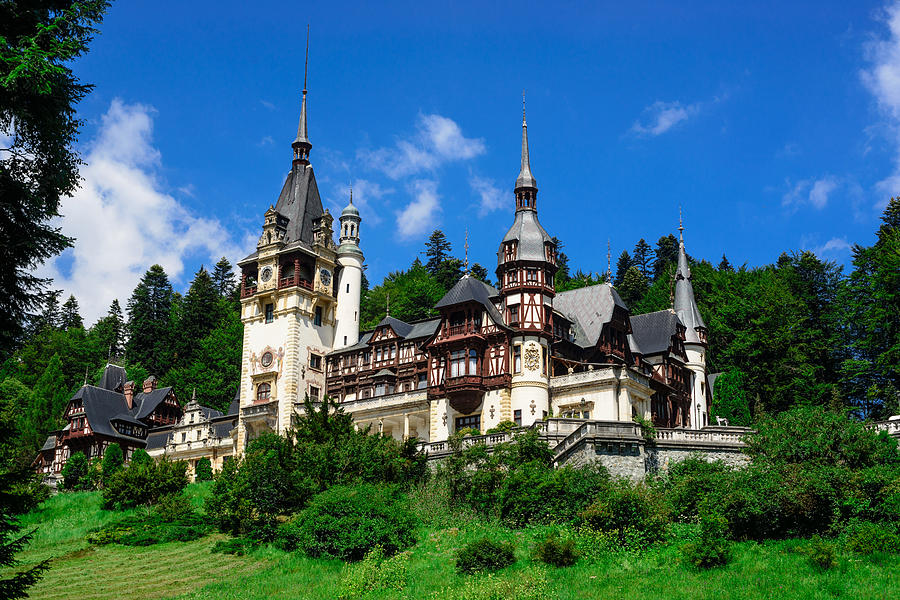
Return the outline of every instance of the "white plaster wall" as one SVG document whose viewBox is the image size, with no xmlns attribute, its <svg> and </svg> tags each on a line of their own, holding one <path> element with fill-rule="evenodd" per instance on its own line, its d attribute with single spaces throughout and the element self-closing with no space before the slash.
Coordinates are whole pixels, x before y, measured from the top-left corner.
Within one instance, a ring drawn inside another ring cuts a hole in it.
<svg viewBox="0 0 900 600">
<path fill-rule="evenodd" d="M 334 334 L 335 350 L 358 343 L 359 338 L 359 317 L 362 270 L 362 258 L 355 255 L 343 255 L 338 258 L 338 262 L 342 267 L 338 286 L 335 335 Z"/>
<path fill-rule="evenodd" d="M 550 410 L 549 393 L 549 378 L 544 371 L 541 348 L 546 352 L 546 347 L 542 345 L 542 339 L 536 336 L 515 336 L 512 341 L 512 345 L 521 344 L 522 350 L 521 371 L 512 375 L 511 392 L 511 411 L 522 410 L 522 426 L 528 426 L 542 419 L 545 411 L 549 414 Z M 526 356 L 529 349 L 536 349 L 538 358 L 536 368 L 528 368 Z M 510 347 L 511 362 L 514 350 Z"/>
</svg>

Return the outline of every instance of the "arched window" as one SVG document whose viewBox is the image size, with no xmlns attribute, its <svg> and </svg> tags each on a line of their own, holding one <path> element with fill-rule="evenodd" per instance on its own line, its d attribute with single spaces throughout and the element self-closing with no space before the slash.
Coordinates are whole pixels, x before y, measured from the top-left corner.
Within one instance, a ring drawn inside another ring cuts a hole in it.
<svg viewBox="0 0 900 600">
<path fill-rule="evenodd" d="M 271 387 L 270 383 L 262 383 L 257 386 L 257 401 L 265 401 L 270 399 Z"/>
<path fill-rule="evenodd" d="M 477 375 L 477 353 L 475 349 L 470 349 L 468 355 L 468 375 Z"/>
<path fill-rule="evenodd" d="M 355 235 L 355 226 L 356 225 L 352 224 L 350 226 L 350 235 L 353 236 Z"/>
</svg>

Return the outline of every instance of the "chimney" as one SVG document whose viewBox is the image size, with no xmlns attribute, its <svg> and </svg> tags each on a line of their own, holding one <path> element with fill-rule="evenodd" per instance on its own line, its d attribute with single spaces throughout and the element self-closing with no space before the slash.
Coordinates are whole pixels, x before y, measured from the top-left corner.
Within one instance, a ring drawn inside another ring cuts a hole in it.
<svg viewBox="0 0 900 600">
<path fill-rule="evenodd" d="M 134 389 L 135 385 L 134 381 L 129 381 L 124 384 L 123 391 L 128 409 L 132 411 L 134 402 L 133 403 Z"/>
<path fill-rule="evenodd" d="M 143 393 L 149 393 L 155 389 L 157 382 L 155 376 L 151 375 L 143 382 Z"/>
</svg>

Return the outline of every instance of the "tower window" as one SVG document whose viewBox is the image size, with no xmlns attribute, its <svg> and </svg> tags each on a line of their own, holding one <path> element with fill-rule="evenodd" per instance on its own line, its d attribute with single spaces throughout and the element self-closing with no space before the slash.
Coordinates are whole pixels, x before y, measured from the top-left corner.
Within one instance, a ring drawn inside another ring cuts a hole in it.
<svg viewBox="0 0 900 600">
<path fill-rule="evenodd" d="M 320 389 L 315 386 L 310 386 L 309 391 L 309 399 L 313 402 L 318 402 L 320 395 Z"/>
<path fill-rule="evenodd" d="M 350 283 L 346 284 L 346 292 L 349 293 L 350 289 L 348 288 L 350 288 L 349 284 Z"/>
<path fill-rule="evenodd" d="M 347 336 L 344 336 L 343 339 L 343 344 L 346 345 L 348 341 L 348 340 Z"/>
<path fill-rule="evenodd" d="M 535 283 L 538 281 L 537 268 L 528 268 L 526 271 L 527 283 Z"/>
<path fill-rule="evenodd" d="M 458 431 L 462 429 L 469 428 L 474 429 L 480 432 L 480 428 L 481 414 L 462 417 L 457 417 L 455 421 L 456 426 L 455 430 Z"/>
<path fill-rule="evenodd" d="M 265 304 L 265 323 L 272 323 L 274 320 L 274 304 Z"/>
<path fill-rule="evenodd" d="M 465 374 L 465 351 L 461 350 L 451 352 L 450 360 L 450 377 L 458 377 Z"/>
<path fill-rule="evenodd" d="M 322 326 L 322 307 L 316 306 L 314 312 L 314 325 L 318 326 Z"/>
<path fill-rule="evenodd" d="M 519 305 L 513 305 L 508 308 L 509 320 L 509 325 L 514 326 L 518 325 L 519 321 Z"/>
<path fill-rule="evenodd" d="M 271 387 L 270 383 L 262 383 L 257 386 L 257 401 L 265 401 L 270 399 Z"/>
<path fill-rule="evenodd" d="M 513 372 L 518 373 L 522 371 L 522 366 L 521 345 L 514 345 L 513 350 Z"/>
<path fill-rule="evenodd" d="M 514 410 L 514 415 L 513 419 L 514 423 L 518 426 L 522 426 L 522 411 L 520 410 Z"/>
<path fill-rule="evenodd" d="M 469 375 L 477 375 L 477 353 L 475 349 L 469 349 L 468 372 Z"/>
<path fill-rule="evenodd" d="M 314 354 L 310 354 L 310 361 L 309 365 L 311 369 L 321 371 L 322 365 L 322 359 L 321 355 Z"/>
</svg>

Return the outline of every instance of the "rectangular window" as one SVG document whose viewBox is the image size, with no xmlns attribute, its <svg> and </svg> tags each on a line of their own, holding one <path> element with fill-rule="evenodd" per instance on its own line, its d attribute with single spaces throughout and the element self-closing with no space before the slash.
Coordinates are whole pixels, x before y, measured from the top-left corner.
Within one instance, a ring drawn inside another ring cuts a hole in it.
<svg viewBox="0 0 900 600">
<path fill-rule="evenodd" d="M 393 346 L 393 344 L 390 348 L 390 358 L 393 359 L 396 357 L 396 346 Z"/>
<path fill-rule="evenodd" d="M 509 324 L 513 326 L 518 325 L 519 319 L 519 305 L 508 306 Z"/>
<path fill-rule="evenodd" d="M 547 352 L 546 347 L 542 346 L 541 345 L 542 361 L 542 373 L 546 375 L 547 369 Z"/>
<path fill-rule="evenodd" d="M 537 283 L 538 279 L 537 269 L 533 268 L 527 268 L 526 273 L 527 283 Z"/>
<path fill-rule="evenodd" d="M 346 347 L 347 343 L 347 338 L 348 340 L 347 336 L 344 336 L 343 339 L 343 343 Z"/>
<path fill-rule="evenodd" d="M 478 373 L 477 363 L 478 363 L 477 351 L 473 349 L 469 351 L 468 370 L 468 375 L 477 375 Z"/>
<path fill-rule="evenodd" d="M 322 326 L 322 307 L 316 306 L 314 313 L 314 325 L 318 326 Z"/>
<path fill-rule="evenodd" d="M 518 373 L 522 371 L 522 366 L 521 345 L 514 345 L 513 350 L 513 373 Z"/>
<path fill-rule="evenodd" d="M 322 356 L 315 354 L 310 354 L 310 361 L 309 365 L 312 370 L 321 371 L 322 367 Z"/>
<path fill-rule="evenodd" d="M 315 386 L 309 386 L 309 396 L 310 400 L 314 402 L 318 402 L 320 398 L 320 389 Z"/>
<path fill-rule="evenodd" d="M 375 352 L 375 358 L 376 362 L 378 362 L 382 360 L 382 348 L 378 347 Z"/>
<path fill-rule="evenodd" d="M 375 395 L 376 397 L 385 395 L 386 387 L 385 383 L 380 383 L 375 385 Z"/>
<path fill-rule="evenodd" d="M 426 389 L 427 385 L 426 373 L 419 373 L 417 377 L 417 385 L 416 389 Z"/>
<path fill-rule="evenodd" d="M 474 415 L 462 417 L 457 417 L 455 421 L 457 431 L 468 428 L 474 429 L 480 432 L 480 422 L 481 416 L 480 415 Z"/>
<path fill-rule="evenodd" d="M 272 323 L 274 320 L 274 304 L 265 304 L 265 323 Z"/>
<path fill-rule="evenodd" d="M 369 351 L 364 351 L 362 361 L 364 365 L 368 365 L 371 361 L 371 352 Z"/>
<path fill-rule="evenodd" d="M 450 358 L 450 378 L 461 376 L 465 374 L 465 351 L 463 350 L 452 351 Z"/>
<path fill-rule="evenodd" d="M 513 420 L 517 426 L 521 426 L 522 424 L 522 411 L 520 410 L 514 410 L 514 413 Z"/>
<path fill-rule="evenodd" d="M 350 290 L 349 289 L 349 284 L 350 283 L 346 284 L 346 291 L 348 294 Z"/>
<path fill-rule="evenodd" d="M 181 439 L 182 443 L 186 442 L 187 434 L 186 432 L 182 432 L 181 435 Z"/>
</svg>

